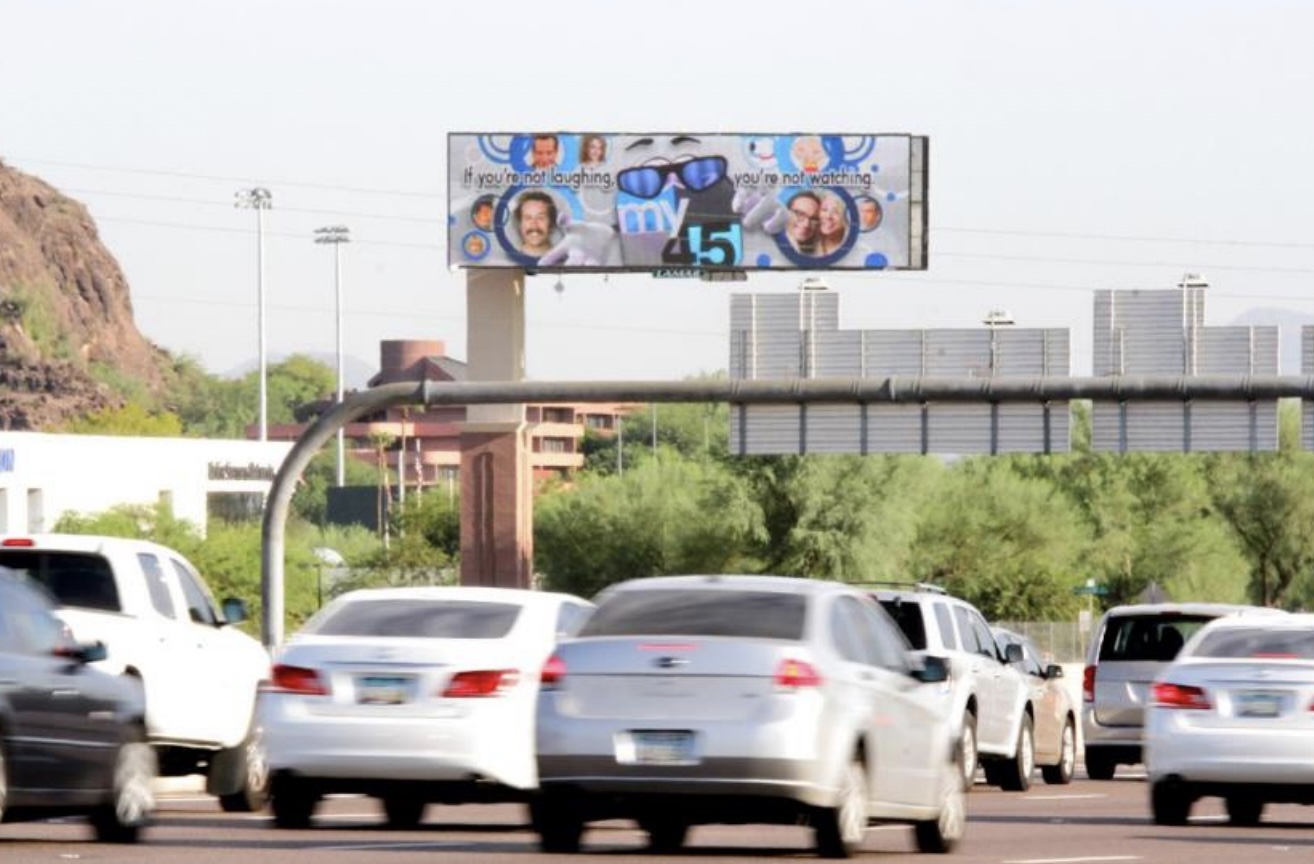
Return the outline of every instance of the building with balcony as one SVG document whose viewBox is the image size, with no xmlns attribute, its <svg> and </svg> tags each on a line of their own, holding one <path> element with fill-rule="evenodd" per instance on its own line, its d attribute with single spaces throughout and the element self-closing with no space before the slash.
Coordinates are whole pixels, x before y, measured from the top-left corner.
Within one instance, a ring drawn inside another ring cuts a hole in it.
<svg viewBox="0 0 1314 864">
<path fill-rule="evenodd" d="M 409 488 L 443 487 L 454 488 L 459 478 L 461 430 L 466 418 L 466 406 L 407 406 L 391 408 L 347 425 L 344 430 L 348 455 L 375 466 L 381 454 L 398 482 Z M 605 435 L 613 434 L 621 419 L 635 406 L 621 403 L 550 403 L 525 405 L 525 420 L 529 426 L 532 470 L 536 482 L 567 478 L 584 465 L 582 446 L 586 428 Z M 442 340 L 386 340 L 380 344 L 380 369 L 369 381 L 369 387 L 405 382 L 457 382 L 467 380 L 467 363 L 448 356 Z M 268 430 L 269 440 L 295 441 L 332 402 L 327 400 L 306 406 L 303 423 L 271 425 Z"/>
</svg>

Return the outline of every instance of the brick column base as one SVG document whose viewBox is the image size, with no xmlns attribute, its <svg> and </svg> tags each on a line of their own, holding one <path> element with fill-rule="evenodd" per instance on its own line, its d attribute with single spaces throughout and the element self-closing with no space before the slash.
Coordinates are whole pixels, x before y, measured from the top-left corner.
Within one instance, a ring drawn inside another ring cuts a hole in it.
<svg viewBox="0 0 1314 864">
<path fill-rule="evenodd" d="M 461 530 L 461 556 L 460 581 L 462 585 L 529 588 L 532 581 L 532 473 L 530 464 L 527 427 L 517 423 L 467 423 L 460 439 Z"/>
</svg>

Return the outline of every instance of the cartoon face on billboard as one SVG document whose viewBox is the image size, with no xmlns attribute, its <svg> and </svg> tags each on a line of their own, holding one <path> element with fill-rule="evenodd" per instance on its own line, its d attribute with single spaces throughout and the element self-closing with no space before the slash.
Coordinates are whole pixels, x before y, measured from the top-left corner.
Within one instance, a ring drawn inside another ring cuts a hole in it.
<svg viewBox="0 0 1314 864">
<path fill-rule="evenodd" d="M 512 135 L 449 135 L 449 262 L 454 266 L 613 271 L 641 271 L 671 268 L 768 270 L 925 268 L 926 139 L 909 136 L 627 134 L 532 132 Z M 487 239 L 486 245 L 464 239 L 472 230 Z"/>
</svg>

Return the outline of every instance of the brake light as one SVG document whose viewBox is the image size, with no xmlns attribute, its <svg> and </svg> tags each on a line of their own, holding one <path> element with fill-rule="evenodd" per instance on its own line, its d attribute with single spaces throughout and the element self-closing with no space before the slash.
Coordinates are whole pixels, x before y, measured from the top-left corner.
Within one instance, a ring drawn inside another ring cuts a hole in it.
<svg viewBox="0 0 1314 864">
<path fill-rule="evenodd" d="M 555 689 L 565 677 L 566 671 L 565 663 L 559 656 L 554 654 L 545 663 L 540 673 L 540 682 L 542 689 Z"/>
<path fill-rule="evenodd" d="M 6 547 L 15 547 L 30 548 L 35 546 L 35 542 L 29 538 L 5 538 L 0 544 Z"/>
<path fill-rule="evenodd" d="M 1082 688 L 1083 698 L 1084 702 L 1094 702 L 1095 696 L 1095 680 L 1097 667 L 1093 664 L 1084 667 Z"/>
<path fill-rule="evenodd" d="M 1213 708 L 1211 702 L 1205 690 L 1194 686 L 1174 684 L 1169 682 L 1157 682 L 1152 685 L 1151 695 L 1153 704 L 1158 707 L 1200 710 Z"/>
<path fill-rule="evenodd" d="M 821 676 L 811 664 L 797 659 L 785 659 L 779 665 L 775 674 L 775 682 L 778 687 L 794 689 L 820 686 L 822 682 Z"/>
<path fill-rule="evenodd" d="M 507 670 L 484 670 L 460 672 L 453 676 L 443 691 L 441 696 L 448 698 L 483 697 L 493 696 L 511 689 L 519 680 L 518 670 L 505 669 Z"/>
<path fill-rule="evenodd" d="M 328 695 L 328 686 L 315 669 L 281 664 L 275 664 L 271 674 L 272 679 L 271 690 L 278 692 L 293 693 L 303 695 Z"/>
</svg>

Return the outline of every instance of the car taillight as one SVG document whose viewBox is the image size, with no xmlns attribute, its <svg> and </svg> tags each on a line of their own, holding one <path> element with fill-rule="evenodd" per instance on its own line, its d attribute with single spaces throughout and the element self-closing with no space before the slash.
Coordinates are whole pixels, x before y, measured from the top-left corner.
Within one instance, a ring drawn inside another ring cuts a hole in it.
<svg viewBox="0 0 1314 864">
<path fill-rule="evenodd" d="M 29 538 L 7 538 L 0 542 L 4 547 L 17 548 L 30 548 L 35 546 L 35 542 Z"/>
<path fill-rule="evenodd" d="M 778 665 L 775 675 L 775 683 L 778 687 L 794 689 L 820 686 L 822 682 L 821 676 L 811 664 L 797 659 L 785 659 Z"/>
<path fill-rule="evenodd" d="M 1157 682 L 1152 685 L 1151 696 L 1153 705 L 1160 707 L 1186 709 L 1210 709 L 1212 705 L 1207 693 L 1201 688 L 1193 686 L 1175 684 L 1168 682 Z"/>
<path fill-rule="evenodd" d="M 506 670 L 484 670 L 460 672 L 453 676 L 443 691 L 442 696 L 448 698 L 483 697 L 493 696 L 511 689 L 519 680 L 518 670 L 504 669 Z"/>
<path fill-rule="evenodd" d="M 550 690 L 556 688 L 564 678 L 566 673 L 566 667 L 564 661 L 558 656 L 554 654 L 545 663 L 540 673 L 540 679 L 541 689 Z"/>
<path fill-rule="evenodd" d="M 292 693 L 304 695 L 328 695 L 328 686 L 316 670 L 303 667 L 279 664 L 273 666 L 271 676 L 272 680 L 271 689 L 278 692 Z"/>
<path fill-rule="evenodd" d="M 1096 666 L 1092 664 L 1084 667 L 1082 688 L 1083 698 L 1084 702 L 1093 702 L 1095 698 L 1095 690 Z"/>
</svg>

